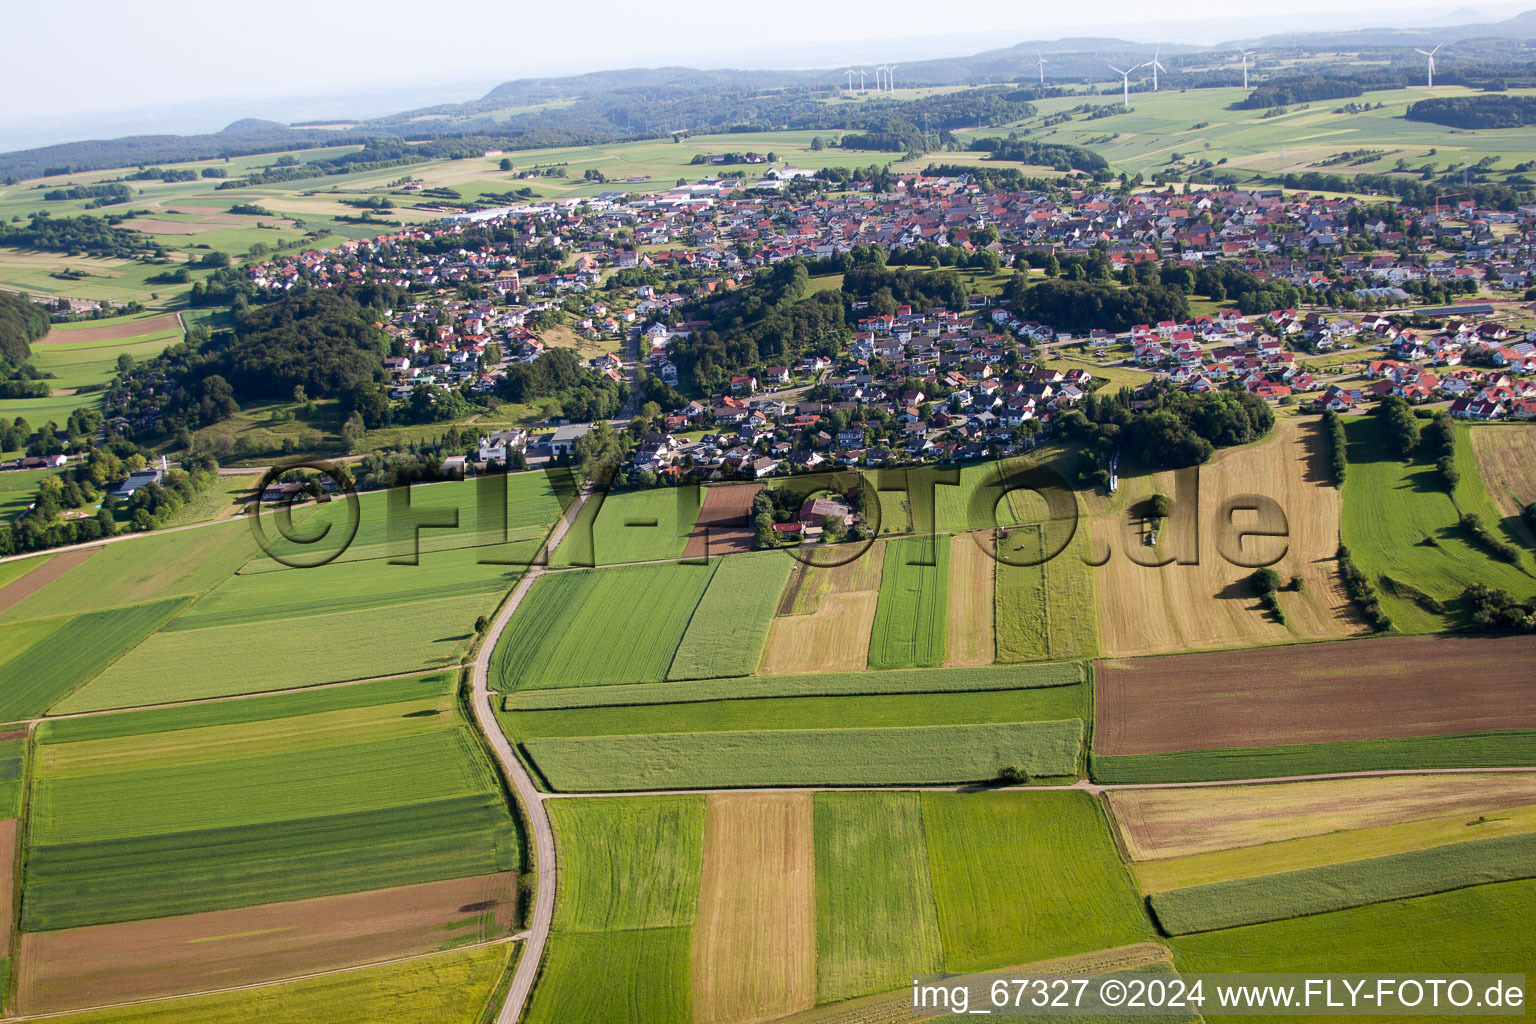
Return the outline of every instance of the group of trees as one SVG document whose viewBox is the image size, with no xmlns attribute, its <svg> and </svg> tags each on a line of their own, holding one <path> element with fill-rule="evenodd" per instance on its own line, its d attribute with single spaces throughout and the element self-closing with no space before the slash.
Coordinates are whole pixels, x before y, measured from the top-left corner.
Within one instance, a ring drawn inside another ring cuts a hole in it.
<svg viewBox="0 0 1536 1024">
<path fill-rule="evenodd" d="M 30 301 L 27 296 L 8 292 L 0 292 L 0 398 L 46 397 L 52 390 L 44 379 L 45 375 L 29 362 L 31 343 L 45 336 L 50 328 L 50 319 L 44 308 Z M 15 446 L 0 445 L 0 450 L 14 450 Z"/>
<path fill-rule="evenodd" d="M 1026 319 L 1037 320 L 1065 330 L 1085 332 L 1092 328 L 1103 328 L 1119 332 L 1127 330 L 1134 324 L 1186 319 L 1189 312 L 1187 296 L 1183 291 L 1159 283 L 1120 285 L 1111 282 L 1050 279 L 1032 284 L 1019 274 L 1008 285 L 1006 296 Z"/>
<path fill-rule="evenodd" d="M 567 418 L 575 420 L 595 420 L 611 418 L 620 412 L 628 398 L 628 387 L 586 367 L 570 349 L 550 349 L 531 362 L 514 364 L 497 386 L 498 397 L 511 402 L 541 406 L 547 418 Z"/>
<path fill-rule="evenodd" d="M 1102 156 L 1081 146 L 1056 143 L 1045 143 L 1018 138 L 990 138 L 973 139 L 970 149 L 991 152 L 989 159 L 1011 161 L 1040 166 L 1047 166 L 1061 172 L 1072 170 L 1091 172 L 1108 170 L 1108 163 Z"/>
<path fill-rule="evenodd" d="M 1204 394 L 1158 389 L 1138 409 L 1131 409 L 1132 394 L 1124 388 L 1114 396 L 1089 395 L 1079 408 L 1059 416 L 1060 429 L 1066 437 L 1086 442 L 1080 456 L 1079 475 L 1083 482 L 1101 485 L 1108 482 L 1108 462 L 1119 451 L 1150 465 L 1179 468 L 1206 463 L 1216 448 L 1250 443 L 1266 435 L 1273 425 L 1274 413 L 1264 401 L 1246 392 L 1213 392 Z"/>
<path fill-rule="evenodd" d="M 89 215 L 55 217 L 45 212 L 32 215 L 29 221 L 21 223 L 0 223 L 0 246 L 37 249 L 67 253 L 130 259 L 156 250 L 157 246 L 150 237 L 140 232 L 115 226 L 126 216 L 100 217 Z"/>
<path fill-rule="evenodd" d="M 1356 81 L 1328 76 L 1315 75 L 1297 78 L 1275 80 L 1255 88 L 1248 96 L 1232 104 L 1233 109 L 1263 109 L 1312 102 L 1357 97 L 1363 94 L 1363 87 Z"/>
<path fill-rule="evenodd" d="M 1499 94 L 1484 94 L 1420 100 L 1410 105 L 1405 116 L 1409 119 L 1434 123 L 1456 128 L 1471 130 L 1524 127 L 1536 124 L 1536 97 Z"/>
<path fill-rule="evenodd" d="M 1536 632 L 1536 601 L 1529 600 L 1522 602 L 1506 591 L 1487 587 L 1481 583 L 1476 583 L 1464 589 L 1461 598 L 1469 613 L 1469 624 L 1475 629 L 1486 631 L 1525 632 Z"/>
<path fill-rule="evenodd" d="M 1334 410 L 1325 410 L 1322 415 L 1322 425 L 1329 448 L 1331 471 L 1335 484 L 1342 486 L 1347 474 L 1347 442 L 1342 420 Z"/>
</svg>

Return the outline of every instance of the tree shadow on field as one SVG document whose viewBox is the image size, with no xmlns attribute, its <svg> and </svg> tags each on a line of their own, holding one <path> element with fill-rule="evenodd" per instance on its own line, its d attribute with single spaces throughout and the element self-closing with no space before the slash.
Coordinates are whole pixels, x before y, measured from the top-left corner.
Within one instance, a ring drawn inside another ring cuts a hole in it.
<svg viewBox="0 0 1536 1024">
<path fill-rule="evenodd" d="M 460 634 L 460 635 L 438 638 L 432 641 L 434 643 L 455 643 L 470 639 L 473 634 L 470 633 Z"/>
<path fill-rule="evenodd" d="M 1320 422 L 1314 429 L 1301 428 L 1297 435 L 1303 467 L 1302 479 L 1309 484 L 1324 485 L 1332 483 L 1331 458 Z"/>
<path fill-rule="evenodd" d="M 424 709 L 407 713 L 402 716 L 404 718 L 418 718 L 433 717 L 442 713 L 439 709 Z"/>
<path fill-rule="evenodd" d="M 1213 595 L 1216 599 L 1225 600 L 1242 600 L 1246 599 L 1258 602 L 1251 585 L 1245 578 L 1228 583 Z"/>
</svg>

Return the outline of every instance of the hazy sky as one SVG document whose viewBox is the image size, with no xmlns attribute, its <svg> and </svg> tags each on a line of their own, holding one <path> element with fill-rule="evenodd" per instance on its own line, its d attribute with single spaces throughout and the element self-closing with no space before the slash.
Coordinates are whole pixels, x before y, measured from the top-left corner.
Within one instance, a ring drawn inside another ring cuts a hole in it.
<svg viewBox="0 0 1536 1024">
<path fill-rule="evenodd" d="M 1003 0 L 887 0 L 866 4 L 832 4 L 816 0 L 675 5 L 604 0 L 547 3 L 527 0 L 429 0 L 425 1 L 281 0 L 244 4 L 160 0 L 141 6 L 81 0 L 73 3 L 7 5 L 5 58 L 0 64 L 0 147 L 139 130 L 194 130 L 173 125 L 196 120 L 199 130 L 221 127 L 224 114 L 291 119 L 337 114 L 372 116 L 409 106 L 471 98 L 505 78 L 679 62 L 702 66 L 823 66 L 842 62 L 952 55 L 1034 39 L 1083 34 L 1204 43 L 1288 27 L 1321 27 L 1314 14 L 1328 12 L 1340 28 L 1343 8 L 1354 26 L 1405 18 L 1421 23 L 1465 6 L 1491 18 L 1509 16 L 1508 3 L 1401 0 L 1294 0 L 1279 24 L 1270 5 L 1262 22 L 1243 23 L 1230 0 L 1180 0 L 1178 4 L 1125 0 L 1097 0 L 1092 5 Z M 301 96 L 315 105 L 261 101 Z"/>
</svg>

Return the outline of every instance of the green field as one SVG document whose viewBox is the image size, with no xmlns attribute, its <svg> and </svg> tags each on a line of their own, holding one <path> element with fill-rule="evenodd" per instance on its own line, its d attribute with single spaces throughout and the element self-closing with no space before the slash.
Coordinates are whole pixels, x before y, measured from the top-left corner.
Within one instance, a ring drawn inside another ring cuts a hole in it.
<svg viewBox="0 0 1536 1024">
<path fill-rule="evenodd" d="M 649 733 L 698 733 L 744 730 L 894 728 L 913 726 L 1052 721 L 1088 718 L 1088 686 L 1061 686 L 1045 688 L 930 694 L 743 699 L 635 706 L 508 712 L 502 716 L 508 732 L 520 739 L 549 736 L 586 736 Z"/>
<path fill-rule="evenodd" d="M 1468 536 L 1457 522 L 1463 512 L 1479 512 L 1490 529 L 1497 530 L 1501 518 L 1487 498 L 1462 427 L 1458 432 L 1458 465 L 1462 476 L 1453 499 L 1442 487 L 1433 460 L 1419 457 L 1406 465 L 1387 449 L 1385 428 L 1377 415 L 1346 419 L 1348 473 L 1343 490 L 1342 538 L 1357 566 L 1379 587 L 1381 603 L 1399 630 L 1410 633 L 1438 631 L 1461 622 L 1453 600 L 1474 580 L 1524 596 L 1536 588 L 1529 555 L 1522 555 L 1520 567 L 1495 558 Z M 1414 588 L 1452 606 L 1452 615 L 1439 615 L 1408 598 L 1395 595 L 1379 582 L 1383 576 Z"/>
<path fill-rule="evenodd" d="M 530 1021 L 594 1020 L 641 1023 L 691 1019 L 690 950 L 699 889 L 705 810 L 700 797 L 666 797 L 644 799 L 553 801 L 548 807 L 557 836 L 561 883 L 549 952 L 527 1016 Z"/>
<path fill-rule="evenodd" d="M 757 670 L 777 603 L 795 563 L 781 552 L 755 552 L 722 558 L 690 621 L 666 676 L 672 680 L 708 679 L 751 675 Z"/>
<path fill-rule="evenodd" d="M 553 564 L 562 567 L 604 565 L 677 558 L 682 555 L 698 515 L 700 494 L 695 488 L 661 488 L 635 491 L 609 491 L 600 501 L 589 498 L 554 557 Z"/>
<path fill-rule="evenodd" d="M 40 370 L 55 375 L 49 383 L 54 389 L 69 389 L 110 383 L 116 375 L 118 355 L 126 353 L 140 363 L 157 356 L 169 345 L 180 342 L 184 336 L 178 328 L 130 336 L 121 339 L 89 342 L 69 342 L 67 333 L 55 332 L 45 344 L 34 345 L 30 362 Z M 93 326 L 111 326 L 114 321 L 93 321 Z"/>
<path fill-rule="evenodd" d="M 52 468 L 32 470 L 13 470 L 0 472 L 0 524 L 8 522 L 29 507 L 35 498 L 38 485 L 45 478 L 57 474 L 60 470 Z M 43 424 L 39 422 L 33 425 L 40 428 Z"/>
<path fill-rule="evenodd" d="M 1083 662 L 1060 662 L 1023 665 L 792 675 L 713 681 L 619 685 L 600 688 L 582 687 L 521 691 L 504 696 L 504 706 L 508 711 L 611 706 L 622 706 L 794 696 L 823 696 L 961 692 L 1075 685 L 1087 679 Z"/>
<path fill-rule="evenodd" d="M 1527 925 L 1536 906 L 1536 881 L 1525 880 L 1477 886 L 1445 893 L 1276 922 L 1174 938 L 1177 967 L 1183 972 L 1263 972 L 1425 974 L 1437 978 L 1445 972 L 1528 972 L 1536 957 L 1536 934 Z M 1292 1018 L 1244 1016 L 1238 1019 L 1282 1021 Z"/>
<path fill-rule="evenodd" d="M 939 666 L 944 663 L 947 641 L 946 622 L 948 590 L 949 535 L 886 541 L 879 597 L 870 640 L 868 663 L 871 669 L 884 669 Z M 931 558 L 936 565 L 912 564 Z"/>
<path fill-rule="evenodd" d="M 3 660 L 7 684 L 0 691 L 0 721 L 38 717 L 80 685 L 89 681 L 132 649 L 185 606 L 186 598 L 175 598 L 128 608 L 86 613 L 72 619 L 35 622 L 0 629 L 13 644 L 29 632 L 33 635 L 26 647 L 13 647 Z"/>
<path fill-rule="evenodd" d="M 494 687 L 505 690 L 659 681 L 664 679 L 693 614 L 717 566 L 668 564 L 570 571 L 543 575 L 532 587 L 497 645 L 492 664 Z"/>
<path fill-rule="evenodd" d="M 944 951 L 944 971 L 955 972 L 985 970 L 1132 943 L 1152 936 L 1152 928 L 1116 848 L 1100 806 L 1086 793 L 1012 791 L 987 794 L 922 794 L 923 816 L 930 873 Z"/>
<path fill-rule="evenodd" d="M 27 752 L 27 741 L 23 738 L 0 740 L 0 819 L 17 817 L 22 803 L 23 778 Z"/>
<path fill-rule="evenodd" d="M 828 1002 L 902 987 L 914 973 L 939 972 L 944 959 L 926 849 L 922 797 L 914 793 L 820 794 L 815 795 L 815 824 L 817 923 L 817 989 L 819 1001 Z"/>
<path fill-rule="evenodd" d="M 255 1018 L 266 1024 L 375 1024 L 387 1020 L 472 1024 L 487 1005 L 508 963 L 514 945 L 506 943 L 457 950 L 397 963 L 335 972 L 322 976 L 207 995 L 187 996 L 112 1008 L 61 1014 L 51 1018 L 70 1024 L 245 1024 Z"/>
<path fill-rule="evenodd" d="M 1180 781 L 1213 781 L 1361 771 L 1463 767 L 1490 767 L 1536 764 L 1536 731 L 1515 730 L 1425 737 L 1172 752 L 1154 754 L 1110 755 L 1090 754 L 1092 779 L 1105 783 L 1138 783 Z"/>
<path fill-rule="evenodd" d="M 876 729 L 813 729 L 530 738 L 521 745 L 553 790 L 571 792 L 790 785 L 864 785 L 974 782 L 995 778 L 999 769 L 1010 763 L 1038 776 L 1067 776 L 1075 773 L 1083 731 L 1081 720 Z"/>
<path fill-rule="evenodd" d="M 203 708 L 134 713 L 128 723 L 57 723 L 39 736 L 38 767 L 32 797 L 21 927 L 42 930 L 203 911 L 510 870 L 520 865 L 519 839 L 496 779 L 469 726 L 460 718 L 445 678 L 391 682 L 373 695 L 355 686 L 322 698 L 297 695 L 252 701 L 254 709 Z M 402 703 L 359 703 L 406 693 L 421 694 Z M 168 731 L 152 731 L 161 715 Z"/>
<path fill-rule="evenodd" d="M 1536 836 L 1526 834 L 1471 840 L 1391 855 L 1152 893 L 1150 904 L 1163 931 L 1173 936 L 1312 915 L 1494 882 L 1509 881 L 1536 876 Z"/>
</svg>

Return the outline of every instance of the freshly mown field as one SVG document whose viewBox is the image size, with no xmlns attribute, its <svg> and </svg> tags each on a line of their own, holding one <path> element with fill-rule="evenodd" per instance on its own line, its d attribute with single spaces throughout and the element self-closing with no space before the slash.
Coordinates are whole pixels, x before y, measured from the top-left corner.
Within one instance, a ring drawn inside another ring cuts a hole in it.
<svg viewBox="0 0 1536 1024">
<path fill-rule="evenodd" d="M 174 598 L 126 608 L 86 613 L 72 619 L 35 621 L 0 629 L 10 648 L 3 657 L 5 685 L 0 688 L 0 720 L 8 721 L 39 716 L 81 684 L 86 683 L 173 616 L 186 604 L 186 598 Z"/>
<path fill-rule="evenodd" d="M 777 676 L 713 681 L 619 685 L 600 688 L 581 687 L 520 691 L 504 696 L 504 706 L 507 711 L 592 707 L 611 707 L 791 696 L 823 696 L 958 692 L 1070 686 L 1086 681 L 1086 672 L 1081 661 L 1008 666 L 983 666 L 967 668 L 920 669 Z"/>
<path fill-rule="evenodd" d="M 254 1019 L 270 1024 L 373 1024 L 390 1019 L 451 1024 L 473 1024 L 487 1005 L 515 947 L 510 943 L 478 946 L 395 963 L 338 972 L 317 977 L 231 991 L 65 1014 L 54 1018 L 67 1024 L 245 1024 Z"/>
<path fill-rule="evenodd" d="M 1329 483 L 1325 446 L 1318 425 L 1285 419 L 1262 442 L 1223 450 L 1207 465 L 1199 468 L 1197 505 L 1176 508 L 1152 547 L 1145 544 L 1151 494 L 1179 495 L 1173 472 L 1137 472 L 1123 466 L 1120 489 L 1110 503 L 1113 512 L 1093 517 L 1093 543 L 1109 560 L 1095 572 L 1101 651 L 1110 656 L 1174 652 L 1344 637 L 1362 631 L 1351 604 L 1341 586 L 1336 561 L 1341 502 L 1340 491 Z M 1283 531 L 1287 537 L 1248 537 L 1236 559 L 1225 556 L 1219 546 L 1221 534 L 1232 528 L 1219 524 L 1224 503 L 1254 494 L 1274 501 L 1280 511 L 1261 520 L 1254 512 L 1235 511 L 1230 522 L 1236 527 Z M 1282 624 L 1262 608 L 1247 579 L 1255 570 L 1234 561 L 1266 561 L 1282 555 L 1271 567 L 1285 579 L 1302 578 L 1305 591 L 1285 590 L 1278 596 L 1287 620 Z M 1198 558 L 1198 564 L 1150 564 L 1177 558 Z"/>
<path fill-rule="evenodd" d="M 1153 893 L 1149 902 L 1162 929 L 1171 936 L 1311 915 L 1482 884 L 1536 876 L 1536 836 L 1527 834 L 1472 840 L 1403 853 Z"/>
<path fill-rule="evenodd" d="M 1342 537 L 1358 567 L 1379 587 L 1381 604 L 1399 630 L 1412 633 L 1440 630 L 1459 623 L 1462 614 L 1455 600 L 1470 583 L 1479 582 L 1520 595 L 1530 593 L 1533 583 L 1531 558 L 1523 554 L 1520 567 L 1493 557 L 1458 525 L 1462 512 L 1482 512 L 1485 525 L 1503 538 L 1520 545 L 1521 537 L 1502 531 L 1501 516 L 1485 513 L 1489 502 L 1472 458 L 1459 458 L 1461 479 L 1453 499 L 1440 482 L 1433 459 L 1421 458 L 1406 464 L 1388 450 L 1385 426 L 1377 416 L 1356 417 L 1346 424 L 1349 470 L 1344 489 Z M 1447 614 L 1439 614 L 1415 600 L 1392 591 L 1405 585 L 1449 606 Z M 1471 445 L 1458 444 L 1459 454 Z M 1397 587 L 1381 584 L 1385 577 Z"/>
<path fill-rule="evenodd" d="M 820 794 L 815 799 L 817 931 L 817 988 L 819 1000 L 830 1001 L 894 989 L 906 984 L 913 973 L 933 973 L 943 969 L 943 949 L 929 871 L 921 795 L 913 793 Z"/>
<path fill-rule="evenodd" d="M 1475 886 L 1444 893 L 1275 922 L 1178 937 L 1172 940 L 1178 968 L 1184 972 L 1268 972 L 1417 974 L 1440 977 L 1446 972 L 1527 972 L 1536 955 L 1536 932 L 1527 926 L 1536 907 L 1536 881 L 1524 880 Z"/>
<path fill-rule="evenodd" d="M 1037 565 L 1025 566 L 999 559 L 993 562 L 997 661 L 1009 662 L 1091 656 L 1097 649 L 1097 614 L 1094 601 L 1094 570 L 1082 561 L 1089 551 L 1088 531 L 1081 528 L 1061 554 Z M 1038 525 L 1027 525 L 1011 530 L 1008 539 L 995 541 L 1006 550 L 1029 551 L 1034 558 L 1045 558 L 1046 531 Z"/>
<path fill-rule="evenodd" d="M 1083 723 L 1073 720 L 990 725 L 924 726 L 899 729 L 814 729 L 577 737 L 541 737 L 528 739 L 521 745 L 553 790 L 569 792 L 786 785 L 959 783 L 993 779 L 1001 767 L 1012 764 L 1038 776 L 1066 776 L 1075 773 Z"/>
<path fill-rule="evenodd" d="M 1526 506 L 1536 501 L 1536 424 L 1509 423 L 1485 427 L 1479 426 L 1465 431 L 1476 465 L 1489 498 L 1496 504 L 1505 520 L 1518 517 Z M 1457 458 L 1462 458 L 1462 450 L 1458 447 Z"/>
<path fill-rule="evenodd" d="M 541 977 L 528 1011 L 528 1020 L 558 1024 L 571 1020 L 604 1020 L 623 1024 L 692 1019 L 690 965 L 693 925 L 697 912 L 704 839 L 705 810 L 703 797 L 669 797 L 652 799 L 553 801 L 547 806 L 556 832 L 561 882 L 553 930 Z"/>
<path fill-rule="evenodd" d="M 696 489 L 679 487 L 632 491 L 611 491 L 600 501 L 589 499 L 554 557 L 554 564 L 561 567 L 601 565 L 680 558 L 686 547 L 700 509 L 701 499 Z"/>
<path fill-rule="evenodd" d="M 1530 638 L 1405 637 L 1257 650 L 1100 662 L 1096 671 L 1094 773 L 1103 779 L 1143 780 L 1162 771 L 1166 778 L 1231 778 L 1351 770 L 1347 767 L 1424 767 L 1467 749 L 1466 766 L 1527 762 L 1536 716 L 1529 699 L 1525 668 L 1536 646 Z M 1469 743 L 1462 738 L 1479 735 L 1487 741 Z"/>
<path fill-rule="evenodd" d="M 366 694 L 364 687 L 336 687 L 333 709 L 300 718 L 314 697 L 297 695 L 135 714 L 128 723 L 58 722 L 40 735 L 21 916 L 24 932 L 224 909 L 518 869 L 519 839 L 496 779 L 466 723 L 459 717 L 443 677 L 435 693 L 403 702 L 346 707 L 341 701 Z M 270 719 L 244 706 L 268 702 Z M 151 731 L 162 713 L 170 731 Z M 384 688 L 398 695 L 403 680 Z"/>
<path fill-rule="evenodd" d="M 944 664 L 947 635 L 946 624 L 950 537 L 946 536 L 893 540 L 885 542 L 879 598 L 869 644 L 868 666 L 873 669 L 930 667 Z M 935 564 L 920 564 L 930 558 Z"/>
<path fill-rule="evenodd" d="M 764 675 L 811 673 L 858 673 L 866 668 L 881 584 L 884 542 L 877 542 L 859 557 L 834 568 L 801 566 L 794 569 L 772 624 L 760 672 Z"/>
<path fill-rule="evenodd" d="M 953 972 L 991 969 L 1070 953 L 1109 948 L 1149 938 L 1153 931 L 1117 852 L 1104 815 L 1091 797 L 1083 793 L 1015 791 L 983 794 L 923 794 L 921 799 L 929 868 L 944 954 L 944 970 Z"/>
<path fill-rule="evenodd" d="M 722 558 L 697 606 L 673 658 L 666 678 L 673 680 L 706 679 L 752 675 L 757 670 L 775 610 L 794 562 L 782 552 L 764 551 Z"/>
<path fill-rule="evenodd" d="M 505 690 L 660 681 L 665 678 L 690 620 L 718 565 L 667 564 L 560 572 L 544 575 L 534 584 L 498 644 L 491 664 L 495 687 Z"/>
</svg>

